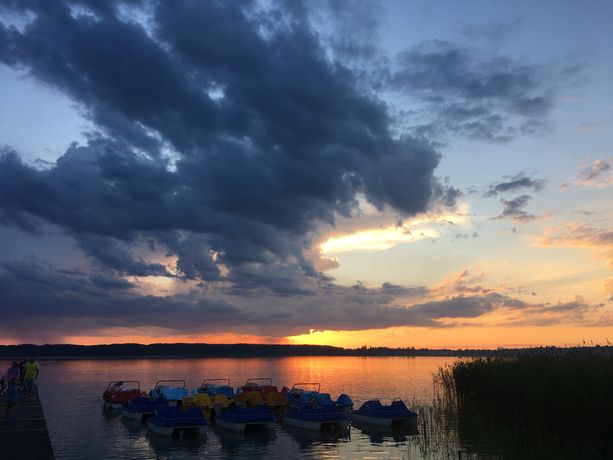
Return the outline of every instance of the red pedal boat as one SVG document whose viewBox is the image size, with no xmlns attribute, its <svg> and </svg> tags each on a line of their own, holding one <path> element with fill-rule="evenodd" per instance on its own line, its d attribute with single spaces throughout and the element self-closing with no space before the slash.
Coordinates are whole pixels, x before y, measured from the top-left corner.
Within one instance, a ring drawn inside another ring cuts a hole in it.
<svg viewBox="0 0 613 460">
<path fill-rule="evenodd" d="M 140 390 L 140 381 L 110 381 L 107 390 L 103 393 L 103 397 L 106 407 L 110 409 L 120 409 L 129 403 L 129 401 L 137 397 L 146 396 L 146 394 Z"/>
</svg>

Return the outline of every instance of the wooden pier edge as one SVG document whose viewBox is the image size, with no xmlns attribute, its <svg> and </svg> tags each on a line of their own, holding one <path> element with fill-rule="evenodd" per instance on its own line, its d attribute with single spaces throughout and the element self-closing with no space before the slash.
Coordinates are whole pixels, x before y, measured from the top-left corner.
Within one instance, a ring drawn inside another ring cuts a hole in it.
<svg viewBox="0 0 613 460">
<path fill-rule="evenodd" d="M 14 420 L 8 422 L 4 414 L 7 400 L 3 397 L 0 401 L 0 449 L 2 458 L 21 460 L 38 459 L 44 460 L 55 459 L 42 406 L 38 393 L 35 389 L 30 400 L 24 400 L 20 397 L 13 409 Z"/>
</svg>

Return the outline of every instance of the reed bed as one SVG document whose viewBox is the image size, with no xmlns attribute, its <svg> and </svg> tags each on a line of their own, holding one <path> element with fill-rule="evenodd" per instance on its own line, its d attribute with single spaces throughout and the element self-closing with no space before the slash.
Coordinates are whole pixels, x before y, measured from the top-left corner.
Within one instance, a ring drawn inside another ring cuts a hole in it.
<svg viewBox="0 0 613 460">
<path fill-rule="evenodd" d="M 560 459 L 573 458 L 590 459 L 613 458 L 613 353 L 608 349 L 596 348 L 546 350 L 538 349 L 509 354 L 458 361 L 449 367 L 439 370 L 435 378 L 441 389 L 441 399 L 434 404 L 442 404 L 449 413 L 456 413 L 459 442 L 463 449 L 475 452 L 496 451 L 501 458 L 553 458 Z"/>
</svg>

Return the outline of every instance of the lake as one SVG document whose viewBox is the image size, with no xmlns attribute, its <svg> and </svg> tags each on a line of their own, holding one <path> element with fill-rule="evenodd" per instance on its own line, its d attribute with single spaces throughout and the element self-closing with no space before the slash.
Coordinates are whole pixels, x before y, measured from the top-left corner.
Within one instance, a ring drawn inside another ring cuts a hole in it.
<svg viewBox="0 0 613 460">
<path fill-rule="evenodd" d="M 348 433 L 312 433 L 308 431 L 288 429 L 280 425 L 268 434 L 240 435 L 210 426 L 207 435 L 179 439 L 162 437 L 148 432 L 145 424 L 129 421 L 116 414 L 103 411 L 102 394 L 110 380 L 139 380 L 142 388 L 149 391 L 159 379 L 184 379 L 188 388 L 198 387 L 204 378 L 229 378 L 236 388 L 252 377 L 270 377 L 279 388 L 298 382 L 319 382 L 323 392 L 329 392 L 334 399 L 341 393 L 348 393 L 353 399 L 357 408 L 365 400 L 376 398 L 388 403 L 395 397 L 401 397 L 409 407 L 418 406 L 427 411 L 434 395 L 432 374 L 440 367 L 452 363 L 456 358 L 444 357 L 291 357 L 287 358 L 248 358 L 88 360 L 41 361 L 39 387 L 53 447 L 57 459 L 151 459 L 233 458 L 242 459 L 273 458 L 457 458 L 458 447 L 453 442 L 454 437 L 441 432 L 440 427 L 433 426 L 432 418 L 422 414 L 419 434 L 398 433 L 390 434 L 350 427 Z"/>
</svg>

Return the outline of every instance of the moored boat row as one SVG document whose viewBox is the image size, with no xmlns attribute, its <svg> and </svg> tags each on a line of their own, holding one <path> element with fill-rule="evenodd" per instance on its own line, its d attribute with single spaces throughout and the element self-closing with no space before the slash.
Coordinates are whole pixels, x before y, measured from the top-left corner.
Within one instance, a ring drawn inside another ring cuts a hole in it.
<svg viewBox="0 0 613 460">
<path fill-rule="evenodd" d="M 384 405 L 378 400 L 367 401 L 357 410 L 353 410 L 353 401 L 347 394 L 341 394 L 335 401 L 329 393 L 321 392 L 320 383 L 296 383 L 291 388 L 283 387 L 280 391 L 269 378 L 250 379 L 235 392 L 228 379 L 207 379 L 197 388 L 190 392 L 186 389 L 184 380 L 172 380 L 158 381 L 148 395 L 140 390 L 140 383 L 136 381 L 110 382 L 103 398 L 108 409 L 121 409 L 124 417 L 137 420 L 146 420 L 150 431 L 164 435 L 171 435 L 181 432 L 204 433 L 210 421 L 222 428 L 236 432 L 241 432 L 251 428 L 272 429 L 277 421 L 287 425 L 309 430 L 336 429 L 341 430 L 346 429 L 350 421 L 375 425 L 392 429 L 400 424 L 416 422 L 417 414 L 409 410 L 401 400 L 395 398 L 390 405 Z"/>
</svg>

